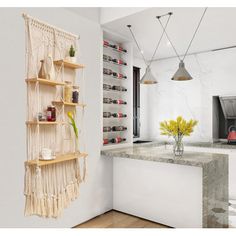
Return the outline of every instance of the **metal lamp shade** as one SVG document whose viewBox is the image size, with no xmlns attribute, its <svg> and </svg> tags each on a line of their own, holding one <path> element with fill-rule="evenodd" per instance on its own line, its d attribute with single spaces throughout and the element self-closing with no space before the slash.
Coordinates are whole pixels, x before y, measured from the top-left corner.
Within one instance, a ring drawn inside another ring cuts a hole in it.
<svg viewBox="0 0 236 236">
<path fill-rule="evenodd" d="M 157 81 L 153 75 L 149 66 L 146 68 L 146 69 L 145 73 L 140 81 L 140 84 L 156 84 L 157 82 Z"/>
<path fill-rule="evenodd" d="M 179 64 L 179 68 L 178 69 L 174 75 L 171 79 L 175 81 L 185 81 L 192 80 L 192 77 L 191 76 L 186 69 L 183 61 L 181 60 Z"/>
</svg>

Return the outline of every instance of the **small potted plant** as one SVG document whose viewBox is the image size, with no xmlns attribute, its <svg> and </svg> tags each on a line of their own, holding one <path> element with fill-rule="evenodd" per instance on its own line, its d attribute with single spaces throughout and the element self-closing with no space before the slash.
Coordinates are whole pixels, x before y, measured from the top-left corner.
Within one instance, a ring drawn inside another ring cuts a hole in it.
<svg viewBox="0 0 236 236">
<path fill-rule="evenodd" d="M 76 63 L 75 50 L 75 49 L 72 44 L 69 50 L 69 60 L 74 63 Z"/>
</svg>

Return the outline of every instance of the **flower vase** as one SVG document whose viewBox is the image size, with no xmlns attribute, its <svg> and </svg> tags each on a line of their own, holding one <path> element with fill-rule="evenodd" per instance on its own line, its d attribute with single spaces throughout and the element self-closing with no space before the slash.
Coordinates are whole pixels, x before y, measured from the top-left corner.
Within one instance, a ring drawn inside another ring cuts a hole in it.
<svg viewBox="0 0 236 236">
<path fill-rule="evenodd" d="M 183 156 L 184 148 L 183 142 L 182 141 L 182 137 L 176 137 L 175 140 L 175 142 L 173 146 L 173 152 L 175 157 L 179 157 L 179 158 Z"/>
<path fill-rule="evenodd" d="M 80 154 L 79 143 L 79 139 L 77 138 L 75 138 L 75 154 Z"/>
</svg>

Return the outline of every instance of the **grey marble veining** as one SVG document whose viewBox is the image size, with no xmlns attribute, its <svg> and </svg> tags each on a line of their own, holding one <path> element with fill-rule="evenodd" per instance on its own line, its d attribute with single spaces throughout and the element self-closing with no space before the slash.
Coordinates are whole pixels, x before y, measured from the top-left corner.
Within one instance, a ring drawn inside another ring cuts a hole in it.
<svg viewBox="0 0 236 236">
<path fill-rule="evenodd" d="M 203 202 L 202 217 L 202 224 L 204 228 L 223 228 L 228 227 L 228 155 L 222 154 L 195 152 L 185 151 L 182 158 L 175 158 L 171 149 L 164 145 L 159 143 L 147 143 L 149 144 L 133 145 L 129 147 L 105 150 L 100 153 L 104 156 L 111 158 L 115 157 L 118 158 L 126 158 L 144 161 L 162 162 L 166 163 L 191 166 L 202 168 L 202 182 L 203 194 L 202 198 Z"/>
<path fill-rule="evenodd" d="M 187 146 L 198 147 L 209 148 L 213 148 L 226 149 L 231 150 L 235 149 L 236 151 L 236 145 L 231 144 L 227 144 L 227 142 L 217 141 L 219 142 L 188 142 L 184 142 L 184 145 Z M 171 145 L 174 143 L 170 142 L 165 142 L 153 141 L 149 143 L 137 144 L 132 144 L 135 146 L 154 146 L 167 145 Z"/>
</svg>

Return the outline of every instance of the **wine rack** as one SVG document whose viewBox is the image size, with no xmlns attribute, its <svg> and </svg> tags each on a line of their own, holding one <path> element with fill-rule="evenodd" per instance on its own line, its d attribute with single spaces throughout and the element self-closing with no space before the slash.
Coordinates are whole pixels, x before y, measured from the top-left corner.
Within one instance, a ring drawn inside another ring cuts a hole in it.
<svg viewBox="0 0 236 236">
<path fill-rule="evenodd" d="M 102 126 L 101 131 L 103 132 L 102 149 L 127 145 L 132 143 L 133 130 L 132 125 L 132 106 L 132 96 L 133 92 L 132 85 L 132 44 L 126 39 L 110 31 L 104 30 L 103 33 L 103 53 L 102 57 L 103 63 L 103 84 L 106 86 L 103 86 L 103 101 L 105 97 L 106 98 L 111 99 L 110 103 L 103 103 L 103 112 L 109 112 L 114 115 L 112 115 L 109 117 L 102 117 Z M 113 127 L 116 126 L 120 126 L 124 127 L 124 130 L 110 130 L 108 131 L 104 130 L 104 127 Z M 115 114 L 124 114 L 125 117 L 115 117 L 114 113 Z M 119 104 L 119 100 L 123 101 L 127 104 Z M 111 88 L 116 86 L 117 90 Z M 107 144 L 107 139 L 109 141 Z"/>
</svg>

